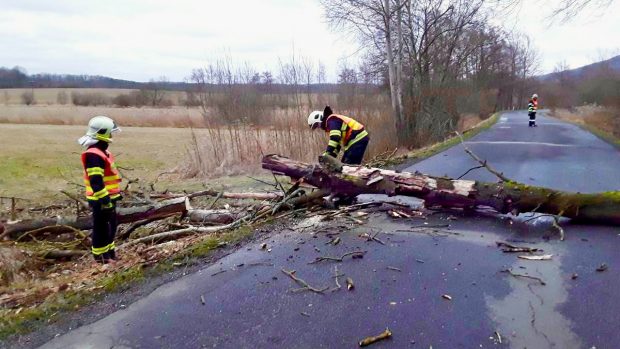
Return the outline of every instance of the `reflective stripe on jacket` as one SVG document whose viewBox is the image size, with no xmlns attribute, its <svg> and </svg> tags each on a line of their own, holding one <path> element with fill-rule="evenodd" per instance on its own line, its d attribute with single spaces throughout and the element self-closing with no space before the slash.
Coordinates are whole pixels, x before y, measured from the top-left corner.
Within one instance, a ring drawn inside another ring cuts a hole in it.
<svg viewBox="0 0 620 349">
<path fill-rule="evenodd" d="M 351 146 L 368 135 L 367 131 L 364 129 L 364 125 L 353 119 L 349 117 L 337 114 L 332 114 L 327 118 L 326 122 L 328 122 L 330 118 L 339 118 L 342 122 L 342 126 L 340 130 L 341 136 L 340 143 L 345 151 Z M 351 138 L 352 134 L 356 131 L 360 131 L 352 140 Z M 325 130 L 330 134 L 336 130 Z"/>
<path fill-rule="evenodd" d="M 529 103 L 528 106 L 528 112 L 532 113 L 535 112 L 536 109 L 535 108 L 533 103 Z"/>
<path fill-rule="evenodd" d="M 114 156 L 109 152 L 95 147 L 91 147 L 82 153 L 81 157 L 84 169 L 84 173 L 85 195 L 88 200 L 96 201 L 109 195 L 110 199 L 115 199 L 120 197 L 120 188 L 121 178 L 114 162 Z M 104 168 L 96 167 L 87 168 L 86 161 L 86 154 L 90 154 L 88 153 L 97 155 L 104 160 L 105 164 Z M 90 176 L 102 175 L 105 188 L 95 193 L 90 183 Z"/>
</svg>

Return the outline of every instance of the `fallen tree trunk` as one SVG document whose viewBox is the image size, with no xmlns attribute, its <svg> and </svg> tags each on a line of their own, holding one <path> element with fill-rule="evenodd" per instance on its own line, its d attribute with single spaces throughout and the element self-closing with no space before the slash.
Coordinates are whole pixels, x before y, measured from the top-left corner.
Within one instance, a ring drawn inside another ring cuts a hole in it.
<svg viewBox="0 0 620 349">
<path fill-rule="evenodd" d="M 353 195 L 364 194 L 385 194 L 390 196 L 399 195 L 416 197 L 424 200 L 426 206 L 440 206 L 454 208 L 473 208 L 481 206 L 490 207 L 502 213 L 536 212 L 562 216 L 578 221 L 606 224 L 620 224 L 620 192 L 609 192 L 593 194 L 572 193 L 545 188 L 525 185 L 511 181 L 495 183 L 489 183 L 466 180 L 456 180 L 417 173 L 400 172 L 360 166 L 318 165 L 307 164 L 276 155 L 268 155 L 262 158 L 262 167 L 276 174 L 288 176 L 295 180 L 300 179 L 307 183 L 322 189 L 327 189 L 333 193 Z"/>
<path fill-rule="evenodd" d="M 234 214 L 228 210 L 203 210 L 195 209 L 189 211 L 187 216 L 190 222 L 195 223 L 225 224 L 231 223 L 239 218 Z"/>
<path fill-rule="evenodd" d="M 118 209 L 117 214 L 118 224 L 127 223 L 159 217 L 166 217 L 172 214 L 186 213 L 190 208 L 188 197 L 181 197 L 168 200 L 149 205 Z M 85 217 L 71 218 L 58 216 L 54 218 L 47 218 L 21 221 L 14 223 L 5 223 L 5 230 L 4 234 L 12 239 L 16 239 L 26 232 L 48 228 L 53 229 L 58 226 L 64 226 L 74 228 L 80 230 L 87 230 L 92 228 L 92 219 L 90 215 Z"/>
</svg>

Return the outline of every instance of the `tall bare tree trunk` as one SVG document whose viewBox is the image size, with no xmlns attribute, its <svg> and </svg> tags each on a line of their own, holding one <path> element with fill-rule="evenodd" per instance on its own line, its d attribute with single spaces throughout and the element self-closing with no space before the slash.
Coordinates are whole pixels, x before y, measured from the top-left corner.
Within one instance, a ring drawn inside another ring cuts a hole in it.
<svg viewBox="0 0 620 349">
<path fill-rule="evenodd" d="M 399 144 L 405 143 L 408 137 L 401 130 L 406 130 L 402 109 L 402 61 L 398 55 L 394 58 L 394 51 L 392 34 L 392 18 L 390 6 L 390 0 L 384 0 L 383 16 L 385 29 L 386 51 L 386 55 L 388 67 L 388 73 L 392 108 L 396 129 L 399 130 L 398 135 Z M 399 53 L 402 48 L 402 31 L 397 29 L 399 48 Z M 400 22 L 396 25 L 400 28 Z"/>
</svg>

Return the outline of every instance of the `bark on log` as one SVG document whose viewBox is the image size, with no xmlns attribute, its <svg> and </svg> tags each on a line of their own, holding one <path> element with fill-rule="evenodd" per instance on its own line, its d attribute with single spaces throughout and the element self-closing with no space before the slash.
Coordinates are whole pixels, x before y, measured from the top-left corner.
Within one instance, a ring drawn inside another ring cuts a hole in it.
<svg viewBox="0 0 620 349">
<path fill-rule="evenodd" d="M 196 209 L 188 211 L 188 218 L 190 222 L 195 223 L 203 223 L 226 224 L 231 223 L 237 219 L 237 215 L 234 214 L 227 210 L 201 210 Z"/>
<path fill-rule="evenodd" d="M 255 192 L 220 192 L 212 190 L 205 190 L 192 193 L 183 194 L 181 193 L 164 193 L 160 194 L 154 193 L 150 195 L 151 198 L 155 198 L 159 199 L 164 198 L 170 198 L 183 197 L 194 198 L 202 196 L 207 196 L 220 197 L 226 199 L 243 199 L 266 200 L 270 200 L 279 199 L 283 197 L 282 193 L 276 192 L 259 193 Z"/>
<path fill-rule="evenodd" d="M 155 217 L 166 217 L 176 213 L 184 213 L 191 209 L 187 196 L 168 200 L 149 205 L 117 209 L 117 215 L 118 223 L 128 223 L 148 219 Z M 14 223 L 5 223 L 5 234 L 13 239 L 17 238 L 26 232 L 40 229 L 48 227 L 51 229 L 56 226 L 67 226 L 82 230 L 87 230 L 92 228 L 92 219 L 90 215 L 83 217 L 76 218 L 63 217 L 47 218 L 31 220 L 27 220 Z"/>
<path fill-rule="evenodd" d="M 262 167 L 275 173 L 288 176 L 295 180 L 302 179 L 307 183 L 332 192 L 353 195 L 365 193 L 372 194 L 402 195 L 416 197 L 424 200 L 427 206 L 441 206 L 455 208 L 473 208 L 481 206 L 490 207 L 502 213 L 536 212 L 563 216 L 577 221 L 606 224 L 620 224 L 620 191 L 591 194 L 586 194 L 567 192 L 517 183 L 512 181 L 495 183 L 489 183 L 466 180 L 455 180 L 448 178 L 430 176 L 418 173 L 399 172 L 360 166 L 342 166 L 342 172 L 329 171 L 335 166 L 326 166 L 307 164 L 276 155 L 266 155 L 262 161 Z"/>
</svg>

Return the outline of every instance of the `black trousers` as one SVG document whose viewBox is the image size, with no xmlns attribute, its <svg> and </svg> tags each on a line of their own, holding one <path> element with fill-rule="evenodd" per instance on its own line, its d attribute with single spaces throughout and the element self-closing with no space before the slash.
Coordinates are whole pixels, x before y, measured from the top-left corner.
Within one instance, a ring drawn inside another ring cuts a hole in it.
<svg viewBox="0 0 620 349">
<path fill-rule="evenodd" d="M 114 244 L 113 244 L 117 229 L 116 205 L 114 203 L 112 209 L 102 209 L 100 203 L 96 202 L 91 202 L 90 204 L 92 211 L 93 227 L 91 236 L 92 242 L 92 251 L 95 258 L 99 257 L 108 258 L 114 253 Z"/>
<path fill-rule="evenodd" d="M 361 164 L 367 147 L 369 142 L 369 137 L 368 135 L 354 144 L 345 151 L 342 158 L 342 163 L 352 165 L 359 165 Z"/>
<path fill-rule="evenodd" d="M 529 119 L 529 126 L 534 126 L 535 124 L 536 117 L 536 113 L 535 112 L 533 113 L 528 113 Z"/>
</svg>

